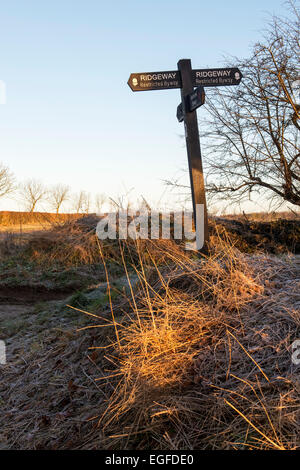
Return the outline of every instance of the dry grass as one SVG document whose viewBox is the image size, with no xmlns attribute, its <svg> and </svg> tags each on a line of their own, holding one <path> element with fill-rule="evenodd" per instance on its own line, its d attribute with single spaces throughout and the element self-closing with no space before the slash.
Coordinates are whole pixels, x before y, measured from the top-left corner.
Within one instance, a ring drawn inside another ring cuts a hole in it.
<svg viewBox="0 0 300 470">
<path fill-rule="evenodd" d="M 82 330 L 82 336 L 60 334 L 57 341 L 54 331 L 43 339 L 43 352 L 23 353 L 17 363 L 7 364 L 1 386 L 6 400 L 6 420 L 1 429 L 11 448 L 161 449 L 295 449 L 300 447 L 299 434 L 300 428 L 299 371 L 291 361 L 291 343 L 299 338 L 300 316 L 300 266 L 291 258 L 276 258 L 261 254 L 251 255 L 242 254 L 217 233 L 212 237 L 208 256 L 200 258 L 184 252 L 181 246 L 171 241 L 141 241 L 124 245 L 114 242 L 109 246 L 95 243 L 95 235 L 70 224 L 68 234 L 65 227 L 54 230 L 55 242 L 48 255 L 65 263 L 78 262 L 77 245 L 83 261 L 101 255 L 106 270 L 109 305 L 92 312 L 85 312 L 94 323 Z M 116 305 L 112 302 L 107 261 L 113 256 L 123 262 L 125 271 L 134 270 L 139 278 L 139 289 L 131 287 L 131 294 Z M 88 358 L 79 359 L 88 343 L 90 347 Z M 41 247 L 36 256 L 41 257 L 46 247 Z"/>
<path fill-rule="evenodd" d="M 3 250 L 6 253 L 10 244 L 12 252 L 17 244 L 22 244 L 25 257 L 37 263 L 50 265 L 53 263 L 59 263 L 65 267 L 97 263 L 101 261 L 99 255 L 99 243 L 100 243 L 106 260 L 110 259 L 120 264 L 121 258 L 120 248 L 118 240 L 104 240 L 100 242 L 96 235 L 96 227 L 99 217 L 91 215 L 72 220 L 60 224 L 56 223 L 46 230 L 20 236 L 15 234 L 7 233 L 2 239 Z M 169 252 L 179 253 L 183 253 L 182 246 L 169 240 L 161 240 L 158 244 L 153 244 L 148 240 L 142 240 L 143 251 L 147 252 L 147 246 L 151 244 L 151 256 L 144 256 L 144 262 L 148 265 L 152 258 L 161 264 L 167 263 L 170 259 Z M 133 263 L 137 263 L 139 258 L 135 248 L 135 244 L 134 240 L 130 240 L 127 245 L 126 254 L 126 259 Z"/>
<path fill-rule="evenodd" d="M 90 433 L 94 439 L 94 433 L 88 420 L 95 415 L 106 394 L 93 380 L 93 373 L 98 362 L 97 356 L 87 354 L 88 346 L 93 343 L 93 335 L 88 333 L 79 335 L 76 331 L 76 320 L 69 321 L 67 313 L 62 324 L 62 313 L 49 312 L 43 325 L 37 325 L 36 314 L 28 318 L 26 331 L 22 330 L 11 339 L 7 340 L 8 364 L 0 367 L 0 449 L 74 449 L 89 441 Z M 98 345 L 100 340 L 98 335 Z"/>
<path fill-rule="evenodd" d="M 285 285 L 291 267 L 287 263 L 264 257 L 251 258 L 244 256 L 220 239 L 212 241 L 210 255 L 204 260 L 192 260 L 183 255 L 174 259 L 174 265 L 163 272 L 157 270 L 157 281 L 150 284 L 143 263 L 141 247 L 137 246 L 140 257 L 141 292 L 138 298 L 132 297 L 131 302 L 132 309 L 124 320 L 115 324 L 117 338 L 112 351 L 106 353 L 107 363 L 115 364 L 108 376 L 115 387 L 99 422 L 103 445 L 109 449 L 222 449 L 235 448 L 268 449 L 293 449 L 299 447 L 299 401 L 297 376 L 292 373 L 290 346 L 299 331 L 299 301 L 299 295 L 293 284 Z M 280 271 L 283 282 L 281 290 L 277 291 L 269 287 L 272 278 L 280 279 Z M 284 291 L 290 302 L 279 303 Z"/>
<path fill-rule="evenodd" d="M 290 210 L 286 211 L 274 212 L 276 211 L 263 212 L 243 213 L 223 215 L 222 217 L 235 220 L 243 220 L 268 222 L 282 219 L 289 220 L 300 220 L 300 211 L 294 210 Z"/>
<path fill-rule="evenodd" d="M 95 231 L 96 221 L 92 216 L 95 225 L 88 230 L 83 230 L 79 220 L 87 219 L 89 218 L 72 214 L 64 214 L 8 212 L 2 212 L 0 215 L 0 224 L 2 224 L 0 230 L 0 260 L 5 261 L 7 257 L 17 255 L 27 261 L 34 262 L 41 265 L 45 264 L 49 266 L 53 263 L 59 263 L 67 267 L 75 265 L 90 264 L 99 260 L 99 255 L 96 242 Z M 24 225 L 20 221 L 20 226 L 16 225 L 19 216 L 33 225 Z"/>
<path fill-rule="evenodd" d="M 40 226 L 41 228 L 45 225 L 51 225 L 54 223 L 62 223 L 79 217 L 75 214 L 59 214 L 43 212 L 29 212 L 7 211 L 0 211 L 0 226 L 6 227 L 29 225 L 36 226 Z"/>
<path fill-rule="evenodd" d="M 17 251 L 20 255 L 23 250 L 24 259 L 29 260 L 41 265 L 49 265 L 57 263 L 65 267 L 93 264 L 99 262 L 99 253 L 95 229 L 100 217 L 93 215 L 77 217 L 73 214 L 60 214 L 35 213 L 31 214 L 37 221 L 42 217 L 30 234 L 23 230 L 13 233 L 11 227 L 9 232 L 1 233 L 0 242 L 0 255 L 2 259 Z M 222 238 L 228 246 L 233 245 L 246 252 L 253 252 L 264 250 L 271 252 L 285 252 L 289 250 L 298 253 L 300 245 L 299 238 L 300 227 L 298 222 L 280 221 L 273 226 L 265 229 L 262 222 L 256 226 L 234 221 L 234 225 L 228 225 L 225 219 L 210 220 L 211 240 Z M 147 266 L 154 261 L 160 265 L 176 263 L 184 254 L 184 249 L 182 243 L 165 240 L 161 240 L 157 243 L 152 243 L 147 240 L 142 240 L 140 249 L 144 253 L 143 261 Z M 118 240 L 105 240 L 100 243 L 105 257 L 119 263 L 121 259 L 121 255 Z M 129 239 L 126 250 L 126 260 L 135 265 L 139 262 L 139 257 L 136 251 L 134 241 Z M 219 261 L 211 267 L 216 269 L 216 276 L 223 276 L 220 270 Z M 28 216 L 28 213 L 15 213 L 19 214 Z M 191 258 L 190 253 L 187 258 Z"/>
<path fill-rule="evenodd" d="M 99 261 L 99 253 L 96 241 L 95 229 L 96 223 L 91 227 L 86 230 L 80 224 L 80 219 L 64 221 L 62 223 L 57 222 L 50 224 L 47 230 L 39 231 L 34 231 L 29 234 L 17 234 L 7 233 L 2 239 L 2 248 L 6 254 L 10 246 L 10 254 L 18 244 L 23 250 L 19 250 L 25 259 L 29 260 L 37 264 L 50 266 L 53 264 L 58 263 L 66 267 L 91 264 Z"/>
</svg>

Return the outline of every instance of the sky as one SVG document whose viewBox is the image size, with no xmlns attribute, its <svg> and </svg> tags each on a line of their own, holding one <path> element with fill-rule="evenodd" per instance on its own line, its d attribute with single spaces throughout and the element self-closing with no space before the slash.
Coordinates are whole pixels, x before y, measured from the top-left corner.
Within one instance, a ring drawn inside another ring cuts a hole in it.
<svg viewBox="0 0 300 470">
<path fill-rule="evenodd" d="M 61 0 L 42 1 L 32 0 L 11 0 L 0 4 L 0 79 L 6 83 L 6 104 L 0 105 L 0 162 L 9 166 L 19 182 L 35 177 L 47 185 L 62 183 L 69 185 L 73 192 L 84 190 L 93 193 L 104 193 L 114 198 L 128 194 L 132 200 L 142 195 L 154 206 L 171 206 L 177 203 L 178 196 L 168 190 L 163 181 L 184 175 L 183 170 L 187 168 L 186 149 L 182 138 L 183 128 L 176 118 L 176 108 L 180 101 L 180 89 L 150 91 L 133 93 L 127 84 L 130 73 L 176 70 L 179 58 L 191 58 L 194 68 L 207 68 L 222 67 L 227 56 L 248 57 L 252 44 L 259 40 L 271 14 L 284 15 L 287 7 L 279 0 L 226 1 L 162 0 L 143 1 Z M 0 210 L 22 210 L 22 202 L 3 198 L 0 202 Z M 261 201 L 253 209 L 262 210 L 265 204 Z M 189 183 L 187 174 L 183 181 Z"/>
</svg>

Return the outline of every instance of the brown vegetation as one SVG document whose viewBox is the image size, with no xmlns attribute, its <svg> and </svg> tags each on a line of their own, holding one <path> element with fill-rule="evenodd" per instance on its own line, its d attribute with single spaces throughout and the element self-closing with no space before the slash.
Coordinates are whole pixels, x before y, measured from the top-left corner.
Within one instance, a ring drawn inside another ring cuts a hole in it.
<svg viewBox="0 0 300 470">
<path fill-rule="evenodd" d="M 236 217 L 234 218 L 215 218 L 215 226 L 211 227 L 213 231 L 218 228 L 219 233 L 227 234 L 234 246 L 244 252 L 255 252 L 259 251 L 277 254 L 289 252 L 300 254 L 300 219 L 282 219 L 280 218 L 267 220 L 267 216 L 265 219 L 254 217 Z"/>
<path fill-rule="evenodd" d="M 0 211 L 0 226 L 7 227 L 24 225 L 25 224 L 38 225 L 43 226 L 43 224 L 48 224 L 59 223 L 67 221 L 75 218 L 79 218 L 77 214 L 58 214 L 43 212 L 30 212 L 8 211 Z"/>
<path fill-rule="evenodd" d="M 299 309 L 298 305 L 299 273 L 289 262 L 282 262 L 261 256 L 253 258 L 246 257 L 219 238 L 212 240 L 210 256 L 201 262 L 169 254 L 174 260 L 174 266 L 164 272 L 157 272 L 157 282 L 149 285 L 141 264 L 140 274 L 143 287 L 140 299 L 132 299 L 132 309 L 122 321 L 118 315 L 117 336 L 106 352 L 109 382 L 113 381 L 114 387 L 106 409 L 100 419 L 101 434 L 105 447 L 111 449 L 203 449 L 254 448 L 265 449 L 292 449 L 299 446 L 297 419 L 299 404 L 297 375 L 291 365 L 290 346 L 299 331 Z M 291 270 L 296 283 L 291 280 Z"/>
<path fill-rule="evenodd" d="M 141 241 L 137 243 L 112 245 L 121 260 L 129 283 L 129 290 L 113 301 L 109 270 L 110 256 L 106 256 L 104 244 L 97 246 L 107 274 L 108 302 L 94 310 L 72 307 L 68 311 L 77 313 L 77 318 L 86 317 L 87 322 L 78 333 L 64 312 L 50 315 L 47 325 L 40 328 L 40 342 L 35 346 L 28 343 L 27 349 L 21 347 L 21 336 L 14 338 L 15 355 L 2 370 L 1 391 L 5 403 L 0 417 L 2 438 L 10 448 L 37 449 L 99 448 L 112 449 L 294 449 L 299 447 L 299 416 L 298 373 L 291 361 L 291 345 L 299 334 L 299 291 L 300 267 L 293 258 L 276 258 L 260 254 L 243 254 L 216 233 L 211 240 L 209 256 L 200 258 L 187 254 L 174 241 Z M 73 226 L 68 243 L 79 244 L 79 229 Z M 93 235 L 83 223 L 80 237 Z M 132 271 L 139 278 L 138 286 L 131 285 Z M 34 329 L 35 321 L 32 317 L 30 329 Z M 65 332 L 60 328 L 69 325 Z"/>
</svg>

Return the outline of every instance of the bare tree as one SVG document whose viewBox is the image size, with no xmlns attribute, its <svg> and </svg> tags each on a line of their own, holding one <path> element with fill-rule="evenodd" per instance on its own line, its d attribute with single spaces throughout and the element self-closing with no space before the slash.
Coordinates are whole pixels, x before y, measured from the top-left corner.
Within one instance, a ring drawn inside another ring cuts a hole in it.
<svg viewBox="0 0 300 470">
<path fill-rule="evenodd" d="M 14 178 L 13 174 L 10 172 L 9 168 L 4 165 L 0 162 L 0 197 L 2 197 L 10 193 L 15 189 Z"/>
<path fill-rule="evenodd" d="M 128 191 L 127 188 L 125 193 L 120 195 L 116 198 L 109 197 L 109 201 L 110 207 L 111 210 L 126 211 L 130 210 L 133 206 L 132 202 L 129 197 L 130 193 L 135 189 L 133 188 L 129 189 Z"/>
<path fill-rule="evenodd" d="M 62 184 L 58 184 L 49 189 L 48 194 L 48 201 L 51 207 L 55 210 L 56 214 L 58 214 L 61 207 L 64 202 L 68 200 L 70 188 L 67 186 Z"/>
<path fill-rule="evenodd" d="M 103 193 L 97 193 L 95 197 L 95 204 L 97 212 L 97 213 L 101 213 L 103 208 L 104 203 L 107 201 L 107 196 Z"/>
<path fill-rule="evenodd" d="M 73 202 L 73 209 L 77 214 L 80 213 L 89 213 L 90 209 L 91 200 L 90 193 L 84 191 L 80 191 L 79 193 L 74 194 L 72 198 Z"/>
<path fill-rule="evenodd" d="M 241 201 L 256 191 L 272 200 L 287 201 L 298 206 L 300 205 L 300 150 L 299 141 L 300 119 L 300 101 L 299 97 L 300 75 L 299 59 L 300 55 L 300 11 L 291 0 L 290 4 L 291 19 L 273 17 L 262 41 L 255 45 L 250 59 L 242 61 L 234 60 L 230 65 L 239 67 L 244 77 L 239 87 L 215 88 L 207 94 L 208 109 L 209 117 L 200 121 L 200 129 L 204 129 L 202 142 L 205 144 L 204 159 L 207 163 L 207 189 L 213 195 L 233 201 Z"/>
<path fill-rule="evenodd" d="M 139 211 L 144 212 L 152 213 L 151 212 L 152 210 L 150 205 L 146 199 L 143 195 L 141 195 L 139 205 Z"/>
<path fill-rule="evenodd" d="M 46 199 L 47 193 L 47 189 L 40 180 L 30 179 L 19 185 L 19 192 L 21 196 L 23 202 L 26 208 L 30 212 L 34 212 L 38 203 Z"/>
</svg>

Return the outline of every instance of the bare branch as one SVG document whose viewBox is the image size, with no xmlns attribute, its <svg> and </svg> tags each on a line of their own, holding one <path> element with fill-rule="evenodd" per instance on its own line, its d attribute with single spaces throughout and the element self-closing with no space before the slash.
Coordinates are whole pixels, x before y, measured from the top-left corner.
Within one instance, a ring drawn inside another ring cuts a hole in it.
<svg viewBox="0 0 300 470">
<path fill-rule="evenodd" d="M 19 185 L 19 193 L 22 199 L 22 201 L 26 209 L 30 212 L 34 212 L 39 202 L 46 199 L 47 195 L 47 189 L 40 180 L 30 179 Z"/>
<path fill-rule="evenodd" d="M 300 126 L 299 113 L 300 107 L 295 90 L 295 83 L 300 83 L 300 70 L 299 65 L 300 47 L 299 34 L 300 36 L 299 10 L 294 2 L 290 2 L 293 18 L 273 18 L 263 41 L 255 45 L 252 55 L 248 60 L 234 59 L 228 66 L 238 66 L 243 73 L 244 79 L 238 88 L 234 87 L 214 90 L 214 94 L 206 99 L 208 116 L 200 122 L 201 138 L 204 145 L 203 153 L 206 166 L 207 181 L 206 186 L 213 196 L 221 199 L 228 198 L 235 202 L 251 196 L 254 191 L 272 199 L 284 200 L 296 205 L 300 205 L 300 159 L 299 132 Z"/>
<path fill-rule="evenodd" d="M 49 189 L 48 194 L 48 200 L 51 207 L 55 210 L 56 214 L 58 214 L 61 207 L 63 203 L 69 199 L 69 194 L 70 188 L 67 186 L 62 184 L 58 184 Z"/>
<path fill-rule="evenodd" d="M 4 165 L 0 163 L 0 197 L 6 196 L 7 195 L 14 191 L 15 187 L 14 177 L 12 173 L 10 172 L 9 168 Z"/>
</svg>

